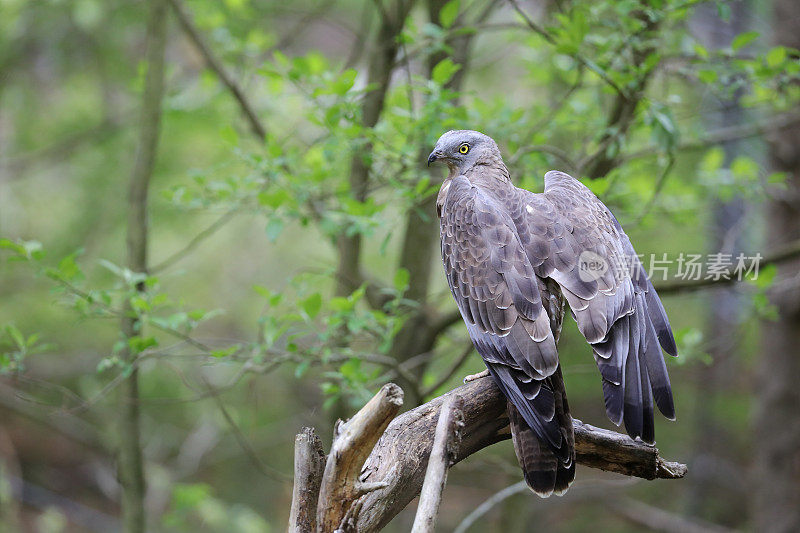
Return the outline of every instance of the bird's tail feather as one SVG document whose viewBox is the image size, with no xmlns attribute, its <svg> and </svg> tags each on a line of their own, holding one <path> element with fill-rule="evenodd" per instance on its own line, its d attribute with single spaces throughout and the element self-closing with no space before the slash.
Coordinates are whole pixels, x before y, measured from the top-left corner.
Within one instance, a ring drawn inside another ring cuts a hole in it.
<svg viewBox="0 0 800 533">
<path fill-rule="evenodd" d="M 511 401 L 508 401 L 509 420 L 514 448 L 526 482 L 533 492 L 544 498 L 548 497 L 552 494 L 561 495 L 565 493 L 575 478 L 575 457 L 573 425 L 568 406 L 560 369 L 551 377 L 556 405 L 555 416 L 569 449 L 569 456 L 566 462 L 560 460 L 546 444 L 542 442 L 525 421 L 518 410 Z"/>
</svg>

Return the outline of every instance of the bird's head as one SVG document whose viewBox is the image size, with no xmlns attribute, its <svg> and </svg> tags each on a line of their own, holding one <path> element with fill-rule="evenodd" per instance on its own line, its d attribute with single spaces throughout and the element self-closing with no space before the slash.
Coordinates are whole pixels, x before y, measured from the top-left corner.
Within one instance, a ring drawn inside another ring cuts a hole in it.
<svg viewBox="0 0 800 533">
<path fill-rule="evenodd" d="M 494 140 L 485 134 L 471 130 L 452 130 L 445 133 L 440 137 L 428 159 L 428 166 L 435 162 L 440 161 L 446 164 L 452 172 L 462 174 L 467 170 L 478 164 L 487 164 L 502 163 L 500 152 Z"/>
</svg>

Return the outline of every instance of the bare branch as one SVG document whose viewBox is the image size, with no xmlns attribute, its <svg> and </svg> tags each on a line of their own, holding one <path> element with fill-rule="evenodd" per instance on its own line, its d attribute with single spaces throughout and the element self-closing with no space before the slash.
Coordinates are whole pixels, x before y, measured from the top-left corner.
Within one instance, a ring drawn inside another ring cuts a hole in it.
<svg viewBox="0 0 800 533">
<path fill-rule="evenodd" d="M 417 511 L 411 533 L 433 533 L 443 490 L 447 479 L 448 469 L 454 461 L 460 443 L 461 429 L 464 425 L 462 408 L 463 400 L 458 395 L 451 395 L 444 403 L 438 419 L 433 446 L 428 462 Z"/>
<path fill-rule="evenodd" d="M 619 480 L 598 480 L 584 484 L 573 485 L 570 490 L 570 498 L 553 500 L 553 499 L 544 500 L 536 498 L 530 499 L 528 505 L 538 505 L 544 508 L 545 502 L 548 509 L 552 509 L 556 505 L 563 505 L 568 504 L 574 506 L 577 501 L 603 495 L 608 496 L 609 491 L 615 491 L 629 487 L 638 480 L 628 478 Z M 465 533 L 478 520 L 485 515 L 494 507 L 511 497 L 519 493 L 529 493 L 529 489 L 525 481 L 520 481 L 493 494 L 466 516 L 456 528 L 453 533 Z"/>
<path fill-rule="evenodd" d="M 776 115 L 759 121 L 721 128 L 710 132 L 705 136 L 699 139 L 686 141 L 678 144 L 675 150 L 681 152 L 689 150 L 697 150 L 724 143 L 745 139 L 779 131 L 785 129 L 797 126 L 800 122 L 800 113 L 794 112 Z M 658 155 L 660 151 L 658 147 L 651 146 L 622 156 L 625 161 Z"/>
<path fill-rule="evenodd" d="M 275 468 L 263 462 L 259 456 L 228 411 L 218 393 L 204 376 L 200 378 L 208 392 L 209 397 L 213 400 L 229 427 L 239 445 L 256 468 L 264 475 L 272 479 L 285 482 L 290 480 L 289 476 Z"/>
<path fill-rule="evenodd" d="M 430 326 L 428 334 L 433 340 L 450 327 L 460 322 L 462 318 L 460 312 L 456 307 L 453 310 L 447 313 L 439 315 Z"/>
<path fill-rule="evenodd" d="M 576 456 L 578 463 L 603 470 L 641 478 L 651 480 L 659 478 L 664 479 L 675 479 L 684 477 L 688 471 L 686 465 L 666 461 L 660 456 L 657 448 L 645 444 L 640 441 L 634 441 L 627 435 L 595 427 L 575 419 L 574 423 L 576 446 Z"/>
<path fill-rule="evenodd" d="M 741 281 L 732 268 L 729 272 L 721 274 L 728 277 L 700 279 L 681 280 L 655 284 L 656 291 L 662 294 L 678 293 L 713 287 L 717 287 L 731 284 Z M 777 249 L 765 254 L 759 263 L 760 268 L 773 264 L 776 264 L 793 259 L 800 256 L 800 239 L 786 244 Z"/>
<path fill-rule="evenodd" d="M 437 423 L 443 404 L 448 397 L 457 395 L 463 398 L 464 425 L 460 447 L 456 454 L 457 462 L 496 442 L 510 438 L 505 398 L 489 377 L 475 380 L 402 415 L 393 420 L 375 446 L 365 464 L 360 479 L 365 482 L 386 480 L 388 486 L 371 492 L 359 500 L 360 511 L 353 517 L 358 532 L 377 531 L 384 526 L 414 498 L 420 493 Z M 685 465 L 664 461 L 660 456 L 657 448 L 632 440 L 628 436 L 594 427 L 574 420 L 578 462 L 592 467 L 647 479 L 672 479 L 682 477 L 686 472 Z"/>
<path fill-rule="evenodd" d="M 712 523 L 695 519 L 690 519 L 635 500 L 631 498 L 616 498 L 608 502 L 613 510 L 636 526 L 643 526 L 652 531 L 660 531 L 666 533 L 730 533 L 732 530 Z"/>
<path fill-rule="evenodd" d="M 634 224 L 635 225 L 639 225 L 650 212 L 654 206 L 658 198 L 675 163 L 675 158 L 674 153 L 669 153 L 667 156 L 667 161 L 656 182 L 653 193 L 638 216 Z"/>
<path fill-rule="evenodd" d="M 238 213 L 238 206 L 227 211 L 218 218 L 211 224 L 196 235 L 184 246 L 150 269 L 152 273 L 157 273 L 167 269 L 182 259 L 196 249 L 205 240 L 215 233 L 230 221 Z"/>
<path fill-rule="evenodd" d="M 254 108 L 238 84 L 227 72 L 221 61 L 217 59 L 192 21 L 191 17 L 179 0 L 168 0 L 183 30 L 201 54 L 208 67 L 216 73 L 220 80 L 236 100 L 250 125 L 253 132 L 262 143 L 265 139 L 266 129 L 259 119 Z"/>
<path fill-rule="evenodd" d="M 386 480 L 374 476 L 368 482 L 377 482 L 381 485 L 367 485 L 358 483 L 368 481 L 360 476 L 365 460 L 388 425 L 398 412 L 403 402 L 403 392 L 397 385 L 387 384 L 349 421 L 337 424 L 334 440 L 327 461 L 321 485 L 317 513 L 317 523 L 318 531 L 327 532 L 342 528 L 342 523 L 349 515 L 351 506 L 364 492 L 368 488 L 376 488 L 373 493 L 384 489 L 381 482 Z"/>
<path fill-rule="evenodd" d="M 316 507 L 319 496 L 319 492 L 325 465 L 325 457 L 321 441 L 312 427 L 305 427 L 297 435 L 295 441 L 294 472 L 294 482 L 290 518 L 288 530 L 291 533 L 304 533 L 316 531 Z"/>
<path fill-rule="evenodd" d="M 446 383 L 458 370 L 462 366 L 474 349 L 473 345 L 470 341 L 448 370 L 433 384 L 422 392 L 421 395 L 423 398 L 435 392 L 440 387 Z"/>
</svg>

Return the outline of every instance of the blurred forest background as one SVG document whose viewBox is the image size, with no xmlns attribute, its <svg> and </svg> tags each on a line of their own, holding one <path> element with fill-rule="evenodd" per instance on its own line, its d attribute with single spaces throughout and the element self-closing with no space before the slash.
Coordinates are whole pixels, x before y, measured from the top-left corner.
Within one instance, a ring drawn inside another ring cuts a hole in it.
<svg viewBox="0 0 800 533">
<path fill-rule="evenodd" d="M 676 396 L 677 423 L 658 418 L 656 436 L 662 455 L 690 465 L 684 480 L 645 482 L 579 467 L 578 479 L 566 497 L 540 500 L 526 490 L 495 494 L 522 479 L 509 441 L 488 448 L 452 469 L 438 526 L 441 531 L 639 531 L 800 530 L 800 245 L 800 3 L 793 0 L 735 2 L 684 0 L 341 0 L 282 2 L 271 0 L 0 0 L 0 528 L 4 531 L 284 531 L 289 509 L 294 436 L 303 425 L 315 426 L 329 447 L 334 420 L 350 416 L 387 380 L 403 387 L 408 408 L 449 390 L 483 366 L 469 342 L 442 275 L 433 202 L 444 170 L 424 168 L 426 158 L 438 136 L 448 129 L 475 128 L 496 138 L 517 185 L 540 191 L 544 172 L 558 168 L 581 178 L 616 213 L 639 252 L 669 261 L 669 280 L 655 278 L 678 338 L 680 357 L 668 361 Z M 560 349 L 572 413 L 586 422 L 608 428 L 597 371 L 588 348 L 568 318 Z M 687 280 L 680 254 L 763 254 L 759 277 L 739 283 L 712 279 Z M 413 518 L 413 503 L 386 530 L 407 531 Z"/>
</svg>

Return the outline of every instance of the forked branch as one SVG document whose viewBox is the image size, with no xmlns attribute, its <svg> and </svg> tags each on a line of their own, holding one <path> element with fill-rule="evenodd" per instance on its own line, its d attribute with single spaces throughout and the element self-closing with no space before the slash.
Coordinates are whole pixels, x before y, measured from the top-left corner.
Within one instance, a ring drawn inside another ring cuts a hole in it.
<svg viewBox="0 0 800 533">
<path fill-rule="evenodd" d="M 395 418 L 402 403 L 402 392 L 396 385 L 388 384 L 349 421 L 338 425 L 331 452 L 328 456 L 317 509 L 318 531 L 357 531 L 361 533 L 378 531 L 420 494 L 434 444 L 437 426 L 446 402 L 457 396 L 462 399 L 461 410 L 463 421 L 460 443 L 451 460 L 455 463 L 494 443 L 510 438 L 505 398 L 489 377 L 472 381 Z M 662 460 L 657 449 L 619 433 L 594 427 L 574 420 L 577 462 L 591 467 L 646 479 L 672 479 L 684 477 L 687 470 L 686 465 Z"/>
<path fill-rule="evenodd" d="M 350 506 L 363 494 L 380 486 L 384 480 L 373 479 L 366 483 L 359 477 L 363 465 L 376 443 L 399 410 L 403 402 L 403 391 L 396 385 L 391 383 L 384 386 L 355 416 L 346 422 L 337 424 L 334 433 L 334 441 L 324 469 L 317 509 L 317 520 L 318 530 L 327 532 L 339 529 L 351 530 L 350 522 L 355 512 Z"/>
</svg>

